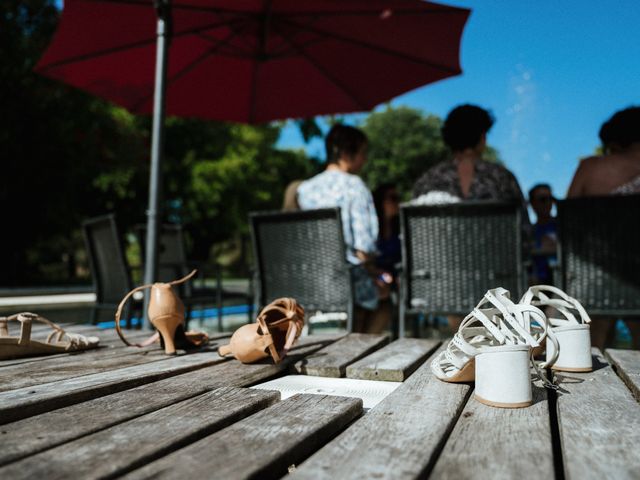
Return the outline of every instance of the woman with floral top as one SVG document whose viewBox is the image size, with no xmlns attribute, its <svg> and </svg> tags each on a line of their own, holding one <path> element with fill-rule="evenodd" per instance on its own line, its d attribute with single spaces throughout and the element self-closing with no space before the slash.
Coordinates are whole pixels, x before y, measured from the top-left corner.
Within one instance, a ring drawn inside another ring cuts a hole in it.
<svg viewBox="0 0 640 480">
<path fill-rule="evenodd" d="M 512 201 L 522 205 L 523 213 L 523 244 L 527 253 L 530 248 L 530 226 L 524 197 L 516 179 L 510 171 L 501 165 L 483 160 L 481 155 L 486 147 L 486 136 L 495 121 L 488 111 L 477 106 L 465 104 L 454 108 L 448 115 L 442 127 L 442 134 L 444 142 L 451 150 L 451 158 L 434 166 L 418 179 L 414 186 L 412 203 L 447 203 L 471 200 Z M 452 315 L 448 317 L 450 327 L 456 331 L 461 321 L 461 317 Z"/>
<path fill-rule="evenodd" d="M 416 199 L 431 192 L 443 192 L 462 200 L 479 200 L 514 201 L 526 205 L 522 192 L 514 175 L 502 165 L 482 160 L 482 154 L 486 146 L 486 136 L 495 121 L 488 111 L 473 105 L 462 105 L 453 109 L 448 115 L 442 128 L 443 140 L 451 151 L 452 155 L 450 160 L 439 163 L 426 172 L 414 185 L 413 196 Z"/>
<path fill-rule="evenodd" d="M 381 298 L 388 296 L 388 288 L 383 281 L 376 279 L 376 272 L 371 267 L 376 251 L 376 243 L 378 236 L 378 221 L 371 193 L 358 174 L 367 160 L 367 137 L 360 129 L 344 125 L 335 125 L 330 131 L 325 140 L 327 163 L 325 171 L 300 184 L 297 189 L 297 201 L 302 210 L 336 207 L 340 207 L 344 237 L 347 249 L 347 261 L 360 267 L 353 269 L 356 305 L 369 311 L 375 311 Z M 385 327 L 386 320 L 376 315 L 360 315 L 355 321 L 356 326 L 363 316 L 372 317 L 365 320 L 366 324 L 353 329 L 357 330 L 380 331 Z"/>
</svg>

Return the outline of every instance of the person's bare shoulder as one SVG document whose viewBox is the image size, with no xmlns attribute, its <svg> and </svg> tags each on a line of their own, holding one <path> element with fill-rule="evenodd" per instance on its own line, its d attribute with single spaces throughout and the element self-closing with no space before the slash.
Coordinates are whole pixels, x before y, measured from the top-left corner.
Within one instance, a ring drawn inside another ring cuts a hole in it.
<svg viewBox="0 0 640 480">
<path fill-rule="evenodd" d="M 596 175 L 602 164 L 603 157 L 599 156 L 590 156 L 592 157 L 587 157 L 581 160 L 575 173 L 568 191 L 567 197 L 575 197 L 584 196 L 586 193 L 587 187 Z"/>
</svg>

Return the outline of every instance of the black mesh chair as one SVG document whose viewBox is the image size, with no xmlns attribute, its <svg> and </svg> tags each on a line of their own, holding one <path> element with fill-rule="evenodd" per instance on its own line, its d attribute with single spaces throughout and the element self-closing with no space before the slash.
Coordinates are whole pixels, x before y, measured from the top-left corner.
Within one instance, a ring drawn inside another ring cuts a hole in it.
<svg viewBox="0 0 640 480">
<path fill-rule="evenodd" d="M 96 323 L 103 318 L 113 319 L 118 305 L 124 296 L 133 288 L 130 271 L 124 252 L 114 215 L 106 215 L 87 220 L 82 224 L 96 296 L 96 303 L 92 311 L 92 323 Z M 129 302 L 122 316 L 127 320 L 127 328 L 131 328 L 131 307 Z"/>
<path fill-rule="evenodd" d="M 255 258 L 256 290 L 255 304 L 260 308 L 279 297 L 293 297 L 303 306 L 308 317 L 318 312 L 327 313 L 335 312 L 346 313 L 347 331 L 352 332 L 354 300 L 349 264 L 346 259 L 346 248 L 344 243 L 340 213 L 338 208 L 290 212 L 250 213 L 251 232 Z"/>
<path fill-rule="evenodd" d="M 625 196 L 599 197 L 571 199 L 558 202 L 558 226 L 561 286 L 568 294 L 578 299 L 590 314 L 623 317 L 640 317 L 640 195 Z"/>
<path fill-rule="evenodd" d="M 198 278 L 202 282 L 185 282 L 179 286 L 179 294 L 187 310 L 187 319 L 189 319 L 193 307 L 203 307 L 207 305 L 217 305 L 218 330 L 222 331 L 222 309 L 224 301 L 228 299 L 240 300 L 249 304 L 252 302 L 251 296 L 240 292 L 228 292 L 223 290 L 221 274 L 219 267 L 212 272 L 210 266 L 200 262 L 187 261 L 185 245 L 182 227 L 176 224 L 165 224 L 161 227 L 158 245 L 158 281 L 167 282 L 183 277 L 194 269 L 198 269 Z M 135 229 L 143 259 L 146 246 L 146 225 L 137 225 Z M 216 288 L 208 287 L 204 284 L 204 279 L 209 271 L 216 279 Z M 249 321 L 252 316 L 252 309 L 249 308 Z"/>
<path fill-rule="evenodd" d="M 465 202 L 455 204 L 427 206 L 423 205 L 402 205 L 400 213 L 403 261 L 400 281 L 399 336 L 405 337 L 405 317 L 409 314 L 443 314 L 466 315 L 482 298 L 488 289 L 500 286 L 509 290 L 515 300 L 523 293 L 526 281 L 522 255 L 522 239 L 521 220 L 522 210 L 521 205 L 490 202 Z"/>
</svg>

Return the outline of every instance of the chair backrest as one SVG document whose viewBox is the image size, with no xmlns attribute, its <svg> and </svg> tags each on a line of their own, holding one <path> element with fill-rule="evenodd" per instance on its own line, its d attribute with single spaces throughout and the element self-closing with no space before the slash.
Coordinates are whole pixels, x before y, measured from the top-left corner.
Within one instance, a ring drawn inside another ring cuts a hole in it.
<svg viewBox="0 0 640 480">
<path fill-rule="evenodd" d="M 177 279 L 189 273 L 189 268 L 184 243 L 184 239 L 181 226 L 174 224 L 163 224 L 160 229 L 160 233 L 158 241 L 158 258 L 157 281 L 164 282 L 169 282 Z M 135 228 L 135 232 L 139 242 L 141 251 L 141 256 L 144 262 L 146 247 L 146 236 L 147 230 L 146 225 L 138 224 Z M 192 287 L 190 282 L 186 282 L 179 287 L 181 295 L 190 296 Z"/>
<path fill-rule="evenodd" d="M 480 301 L 488 289 L 500 286 L 509 290 L 515 300 L 523 293 L 525 279 L 522 258 L 521 206 L 509 203 L 483 202 L 464 202 L 445 205 L 403 205 L 400 211 L 402 239 L 403 271 L 401 285 L 403 308 L 431 313 L 450 314 L 466 314 Z"/>
<path fill-rule="evenodd" d="M 640 195 L 626 196 L 596 197 L 569 199 L 558 202 L 558 233 L 560 245 L 560 266 L 563 289 L 582 303 L 590 314 L 601 315 L 636 316 L 640 315 Z"/>
<path fill-rule="evenodd" d="M 278 212 L 250 213 L 250 219 L 252 239 L 255 257 L 257 288 L 255 301 L 260 307 L 279 297 L 293 297 L 303 306 L 309 315 L 317 311 L 328 312 L 347 312 L 351 321 L 352 291 L 349 266 L 347 262 L 339 208 L 291 212 Z"/>
<path fill-rule="evenodd" d="M 93 218 L 83 222 L 83 227 L 85 242 L 88 252 L 90 267 L 96 291 L 97 303 L 101 304 L 118 304 L 122 299 L 132 288 L 132 283 L 129 270 L 114 215 L 106 215 Z"/>
</svg>

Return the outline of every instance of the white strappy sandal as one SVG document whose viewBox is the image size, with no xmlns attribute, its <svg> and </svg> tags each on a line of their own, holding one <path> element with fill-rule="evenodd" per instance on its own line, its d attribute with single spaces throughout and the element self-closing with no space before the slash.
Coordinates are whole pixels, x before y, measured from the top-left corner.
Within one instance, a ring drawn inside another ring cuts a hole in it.
<svg viewBox="0 0 640 480">
<path fill-rule="evenodd" d="M 545 285 L 538 285 L 529 288 L 520 301 L 521 304 L 533 305 L 540 308 L 551 307 L 561 314 L 563 318 L 549 318 L 548 321 L 550 326 L 546 343 L 546 362 L 542 366 L 548 366 L 554 370 L 573 372 L 588 372 L 592 370 L 591 342 L 590 337 L 590 319 L 584 307 L 576 300 L 557 287 Z"/>
<path fill-rule="evenodd" d="M 534 305 L 513 303 L 509 297 L 509 292 L 502 288 L 488 290 L 481 302 L 462 322 L 459 329 L 445 350 L 433 360 L 431 365 L 433 373 L 441 380 L 449 382 L 466 382 L 475 380 L 475 399 L 487 405 L 508 408 L 516 408 L 528 406 L 532 401 L 530 362 L 532 348 L 540 345 L 547 335 L 547 322 L 544 313 Z"/>
</svg>

